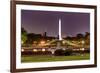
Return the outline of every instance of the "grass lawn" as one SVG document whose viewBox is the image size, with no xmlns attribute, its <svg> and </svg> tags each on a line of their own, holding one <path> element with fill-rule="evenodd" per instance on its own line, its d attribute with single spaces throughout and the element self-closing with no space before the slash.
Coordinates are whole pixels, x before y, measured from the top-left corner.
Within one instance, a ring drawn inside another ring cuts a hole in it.
<svg viewBox="0 0 100 73">
<path fill-rule="evenodd" d="M 48 55 L 40 56 L 22 56 L 21 58 L 21 62 L 25 62 L 23 63 L 27 62 L 25 63 L 30 62 L 45 62 L 58 61 L 65 61 L 78 60 L 86 60 L 90 59 L 90 55 L 88 54 L 84 54 L 86 55 L 81 56 L 83 55 L 73 56 L 49 56 L 51 55 L 47 56 Z"/>
</svg>

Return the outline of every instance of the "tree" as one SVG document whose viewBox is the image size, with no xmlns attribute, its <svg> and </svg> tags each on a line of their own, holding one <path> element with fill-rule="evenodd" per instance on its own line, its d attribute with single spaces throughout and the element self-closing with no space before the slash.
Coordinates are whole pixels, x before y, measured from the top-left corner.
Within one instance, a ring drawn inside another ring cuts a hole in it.
<svg viewBox="0 0 100 73">
<path fill-rule="evenodd" d="M 84 39 L 84 35 L 80 33 L 76 35 L 76 38 L 81 41 L 82 40 Z"/>
<path fill-rule="evenodd" d="M 39 42 L 42 38 L 41 34 L 29 33 L 27 35 L 28 40 L 27 41 L 28 44 L 32 45 L 33 43 L 33 41 L 35 41 Z"/>
<path fill-rule="evenodd" d="M 72 37 L 68 36 L 64 39 L 71 40 L 72 40 Z"/>
<path fill-rule="evenodd" d="M 90 33 L 89 32 L 85 32 L 85 38 L 89 38 L 90 37 Z"/>
<path fill-rule="evenodd" d="M 84 37 L 84 35 L 80 33 L 78 35 L 77 33 L 77 38 L 79 38 L 79 39 Z"/>
<path fill-rule="evenodd" d="M 90 43 L 90 34 L 91 33 L 87 32 L 85 34 L 85 39 L 86 45 L 89 45 Z"/>
<path fill-rule="evenodd" d="M 21 28 L 21 36 L 22 44 L 24 44 L 26 42 L 27 38 L 27 33 L 25 29 L 23 28 Z"/>
</svg>

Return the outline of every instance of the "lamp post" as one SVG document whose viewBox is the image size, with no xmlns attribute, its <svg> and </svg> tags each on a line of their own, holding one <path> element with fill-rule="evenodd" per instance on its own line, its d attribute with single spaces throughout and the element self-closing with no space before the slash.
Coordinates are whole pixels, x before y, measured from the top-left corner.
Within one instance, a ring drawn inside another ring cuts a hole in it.
<svg viewBox="0 0 100 73">
<path fill-rule="evenodd" d="M 24 50 L 25 49 L 21 48 L 21 52 L 24 52 Z M 21 42 L 22 47 L 24 42 L 22 41 L 21 41 Z"/>
<path fill-rule="evenodd" d="M 85 49 L 84 46 L 85 42 L 86 41 L 82 40 L 82 46 L 81 50 L 82 52 L 82 56 L 85 56 L 83 54 Z"/>
<path fill-rule="evenodd" d="M 84 51 L 84 46 L 85 42 L 86 41 L 82 40 L 82 51 Z"/>
</svg>

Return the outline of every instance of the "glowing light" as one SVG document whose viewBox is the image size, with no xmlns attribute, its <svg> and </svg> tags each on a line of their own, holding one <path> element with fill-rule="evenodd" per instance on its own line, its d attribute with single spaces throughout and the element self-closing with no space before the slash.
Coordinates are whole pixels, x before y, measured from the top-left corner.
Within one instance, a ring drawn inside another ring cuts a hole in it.
<svg viewBox="0 0 100 73">
<path fill-rule="evenodd" d="M 67 41 L 63 41 L 63 44 L 67 43 L 65 42 Z"/>
<path fill-rule="evenodd" d="M 42 51 L 45 51 L 45 49 L 42 49 Z"/>
<path fill-rule="evenodd" d="M 33 49 L 34 52 L 37 52 L 37 49 Z"/>
<path fill-rule="evenodd" d="M 42 41 L 39 43 L 44 44 L 45 44 L 45 41 Z"/>
<path fill-rule="evenodd" d="M 22 52 L 24 52 L 24 49 L 21 49 Z"/>
<path fill-rule="evenodd" d="M 82 41 L 82 44 L 86 43 L 84 42 L 86 41 Z"/>
<path fill-rule="evenodd" d="M 82 48 L 80 50 L 84 51 L 86 49 Z"/>
</svg>

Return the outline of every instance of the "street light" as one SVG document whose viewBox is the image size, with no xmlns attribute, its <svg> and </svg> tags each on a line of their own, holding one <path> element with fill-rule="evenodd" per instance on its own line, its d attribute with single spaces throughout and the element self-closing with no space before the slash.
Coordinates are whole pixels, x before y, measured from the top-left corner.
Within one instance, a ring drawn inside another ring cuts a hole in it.
<svg viewBox="0 0 100 73">
<path fill-rule="evenodd" d="M 46 49 L 42 49 L 43 53 L 45 50 Z"/>
<path fill-rule="evenodd" d="M 63 44 L 66 44 L 66 41 L 62 41 Z"/>
<path fill-rule="evenodd" d="M 37 49 L 33 49 L 34 52 L 37 52 Z"/>
<path fill-rule="evenodd" d="M 85 42 L 83 39 L 82 42 L 83 46 Z"/>
<path fill-rule="evenodd" d="M 24 49 L 21 49 L 22 52 L 24 52 Z"/>
<path fill-rule="evenodd" d="M 82 40 L 82 46 L 81 50 L 84 51 L 85 50 L 84 47 L 85 42 L 86 41 Z"/>
</svg>

